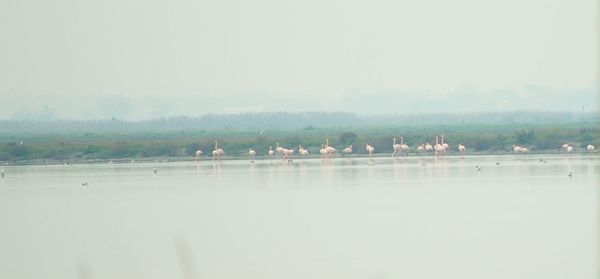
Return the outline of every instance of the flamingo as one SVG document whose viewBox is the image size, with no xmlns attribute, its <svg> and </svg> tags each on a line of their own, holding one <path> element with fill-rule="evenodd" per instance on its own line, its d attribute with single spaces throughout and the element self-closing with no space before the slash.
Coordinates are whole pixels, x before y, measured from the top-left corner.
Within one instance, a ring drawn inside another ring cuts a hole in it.
<svg viewBox="0 0 600 279">
<path fill-rule="evenodd" d="M 269 146 L 268 156 L 273 156 L 274 155 L 274 151 L 272 150 L 272 146 Z"/>
<path fill-rule="evenodd" d="M 251 148 L 249 148 L 248 154 L 251 160 L 254 160 L 255 156 L 256 156 L 256 152 Z"/>
<path fill-rule="evenodd" d="M 200 150 L 197 150 L 195 153 L 195 161 L 197 161 L 201 158 L 199 157 L 204 153 Z"/>
<path fill-rule="evenodd" d="M 466 152 L 466 148 L 463 144 L 459 144 L 458 147 L 459 152 L 462 154 L 464 154 Z"/>
<path fill-rule="evenodd" d="M 409 151 L 409 146 L 405 144 L 403 144 L 403 137 L 400 137 L 401 141 L 400 143 L 401 149 L 404 154 L 404 152 L 408 153 Z"/>
<path fill-rule="evenodd" d="M 568 150 L 569 144 L 565 143 L 566 144 L 563 144 L 561 148 L 563 152 L 566 152 L 567 148 Z"/>
<path fill-rule="evenodd" d="M 321 144 L 320 152 L 321 156 L 321 157 L 325 157 L 327 152 L 326 152 L 324 144 Z"/>
<path fill-rule="evenodd" d="M 435 155 L 437 157 L 438 157 L 440 152 L 443 152 L 443 146 L 439 143 L 439 139 L 437 135 L 436 137 L 436 144 L 434 145 Z"/>
<path fill-rule="evenodd" d="M 224 154 L 225 154 L 223 149 L 218 147 L 218 142 L 219 141 L 215 140 L 215 148 L 212 153 L 214 161 L 215 157 L 219 160 L 221 159 Z"/>
<path fill-rule="evenodd" d="M 329 141 L 330 140 L 326 139 L 326 145 L 325 149 L 327 157 L 331 157 L 330 156 L 335 154 L 337 150 L 333 147 L 329 146 Z"/>
<path fill-rule="evenodd" d="M 375 150 L 374 147 L 369 144 L 366 144 L 366 149 L 368 153 L 369 159 L 372 155 L 372 154 L 374 151 Z"/>
<path fill-rule="evenodd" d="M 347 147 L 342 150 L 342 151 L 344 154 L 348 154 L 352 153 L 352 145 L 351 145 Z"/>
<path fill-rule="evenodd" d="M 568 146 L 566 150 L 567 153 L 572 153 L 573 151 L 573 147 L 572 146 Z"/>
<path fill-rule="evenodd" d="M 425 147 L 425 151 L 430 152 L 434 151 L 433 150 L 433 146 L 428 142 L 426 142 Z"/>
<path fill-rule="evenodd" d="M 590 144 L 590 145 L 587 146 L 586 150 L 589 152 L 594 152 L 595 148 L 594 146 Z"/>
<path fill-rule="evenodd" d="M 519 146 L 513 145 L 513 152 L 517 153 L 521 153 L 522 152 L 522 148 Z"/>
<path fill-rule="evenodd" d="M 527 148 L 523 147 L 521 147 L 521 153 L 525 153 L 525 154 L 529 152 Z"/>
<path fill-rule="evenodd" d="M 449 149 L 449 145 L 446 143 L 444 143 L 444 135 L 441 135 L 441 143 L 443 148 L 444 154 L 446 157 L 448 152 Z"/>
<path fill-rule="evenodd" d="M 309 153 L 309 151 L 305 149 L 304 148 L 302 145 L 299 145 L 299 154 L 303 156 L 307 156 Z"/>
<path fill-rule="evenodd" d="M 420 155 L 421 153 L 426 151 L 425 146 L 426 145 L 423 144 L 419 145 L 416 149 L 416 150 Z"/>
<path fill-rule="evenodd" d="M 288 159 L 288 161 L 291 160 L 292 156 L 293 156 L 294 150 L 292 149 L 286 149 L 284 148 L 282 152 L 283 152 L 284 158 L 284 159 Z"/>
<path fill-rule="evenodd" d="M 284 148 L 279 145 L 279 143 L 276 143 L 276 147 L 275 151 L 280 154 L 282 154 L 284 149 Z"/>
<path fill-rule="evenodd" d="M 401 149 L 401 145 L 396 143 L 396 138 L 393 138 L 393 146 L 392 144 L 393 150 L 392 157 L 396 157 L 396 155 Z"/>
</svg>

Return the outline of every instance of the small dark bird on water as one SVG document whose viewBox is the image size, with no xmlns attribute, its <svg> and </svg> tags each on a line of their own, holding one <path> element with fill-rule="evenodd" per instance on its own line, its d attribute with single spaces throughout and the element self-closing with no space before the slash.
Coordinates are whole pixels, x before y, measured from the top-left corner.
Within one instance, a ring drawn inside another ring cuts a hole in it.
<svg viewBox="0 0 600 279">
<path fill-rule="evenodd" d="M 571 178 L 573 177 L 573 173 L 574 172 L 570 171 L 568 176 Z"/>
<path fill-rule="evenodd" d="M 158 171 L 157 168 L 154 168 L 153 170 L 154 174 L 157 174 Z"/>
<path fill-rule="evenodd" d="M 496 162 L 496 165 L 500 165 L 500 162 Z"/>
<path fill-rule="evenodd" d="M 82 185 L 82 186 L 87 187 L 88 185 L 88 183 L 87 182 L 83 182 Z"/>
<path fill-rule="evenodd" d="M 5 176 L 4 170 L 2 169 L 1 168 L 0 173 L 1 178 L 4 178 Z"/>
<path fill-rule="evenodd" d="M 481 171 L 481 166 L 480 168 L 477 164 L 477 166 L 475 166 L 477 170 L 477 171 Z"/>
</svg>

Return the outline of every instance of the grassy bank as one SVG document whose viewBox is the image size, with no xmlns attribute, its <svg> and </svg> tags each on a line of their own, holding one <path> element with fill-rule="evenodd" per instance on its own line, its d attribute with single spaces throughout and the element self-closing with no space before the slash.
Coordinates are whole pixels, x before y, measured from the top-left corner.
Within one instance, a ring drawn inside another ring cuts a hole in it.
<svg viewBox="0 0 600 279">
<path fill-rule="evenodd" d="M 250 146 L 260 155 L 266 153 L 270 146 L 274 147 L 277 142 L 288 148 L 304 145 L 312 154 L 318 154 L 319 147 L 328 137 L 331 145 L 341 150 L 345 146 L 353 144 L 355 153 L 365 154 L 364 145 L 368 143 L 374 146 L 377 153 L 391 153 L 392 138 L 404 136 L 404 142 L 411 147 L 411 153 L 416 153 L 415 149 L 417 145 L 426 142 L 435 143 L 435 136 L 444 134 L 451 147 L 451 153 L 456 153 L 456 146 L 461 143 L 467 146 L 469 152 L 484 154 L 499 154 L 510 151 L 513 144 L 528 146 L 530 152 L 557 153 L 564 142 L 575 146 L 575 151 L 583 152 L 588 143 L 600 147 L 600 131 L 597 125 L 585 122 L 556 125 L 551 124 L 469 125 L 448 125 L 420 127 L 412 126 L 398 126 L 347 128 L 316 128 L 309 126 L 302 129 L 290 130 L 277 129 L 260 131 L 239 129 L 233 130 L 188 130 L 154 132 L 146 131 L 112 133 L 108 132 L 98 133 L 83 132 L 34 134 L 20 133 L 0 136 L 0 161 L 46 160 L 103 160 L 133 158 L 146 158 L 193 157 L 196 150 L 201 149 L 207 156 L 213 150 L 214 140 L 218 139 L 227 156 L 245 156 Z"/>
</svg>

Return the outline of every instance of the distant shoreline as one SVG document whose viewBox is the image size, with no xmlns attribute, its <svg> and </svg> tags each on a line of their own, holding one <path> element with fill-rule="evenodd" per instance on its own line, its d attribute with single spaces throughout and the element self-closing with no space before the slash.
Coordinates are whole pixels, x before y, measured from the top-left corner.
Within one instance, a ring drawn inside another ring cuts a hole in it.
<svg viewBox="0 0 600 279">
<path fill-rule="evenodd" d="M 84 159 L 60 160 L 33 160 L 11 161 L 0 161 L 0 166 L 36 166 L 77 165 L 91 165 L 110 164 L 119 165 L 136 163 L 143 164 L 157 163 L 196 162 L 217 162 L 220 160 L 214 160 L 210 157 L 203 156 L 200 160 L 196 161 L 192 158 L 186 157 L 165 157 L 143 158 L 122 158 L 110 160 L 102 159 Z M 548 150 L 544 152 L 531 152 L 527 154 L 518 154 L 511 152 L 474 152 L 463 155 L 456 153 L 452 153 L 445 157 L 440 155 L 438 159 L 452 158 L 491 157 L 514 157 L 518 158 L 537 157 L 541 155 L 564 156 L 565 158 L 572 157 L 578 157 L 595 156 L 600 155 L 600 152 L 581 152 L 565 153 Z M 317 155 L 301 156 L 293 156 L 292 161 L 312 160 L 319 159 L 325 160 L 348 159 L 365 159 L 369 157 L 363 154 L 356 154 L 340 156 L 339 155 L 329 158 L 323 158 Z M 435 155 L 429 154 L 418 155 L 416 154 L 397 156 L 394 160 L 400 160 L 408 158 L 436 159 Z M 284 161 L 287 160 L 278 155 L 270 157 L 266 156 L 257 156 L 252 160 L 259 161 Z M 251 161 L 250 158 L 242 156 L 225 156 L 220 161 Z M 392 158 L 390 153 L 377 153 L 370 157 L 375 159 Z"/>
</svg>

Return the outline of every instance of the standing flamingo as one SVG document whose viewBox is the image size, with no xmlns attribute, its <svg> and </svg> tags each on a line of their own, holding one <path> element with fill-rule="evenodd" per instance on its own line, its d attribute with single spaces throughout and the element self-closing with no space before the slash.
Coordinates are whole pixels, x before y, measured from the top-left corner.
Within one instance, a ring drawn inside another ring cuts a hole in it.
<svg viewBox="0 0 600 279">
<path fill-rule="evenodd" d="M 442 150 L 444 149 L 443 146 L 439 143 L 439 139 L 437 135 L 436 138 L 436 144 L 434 145 L 435 155 L 437 157 L 439 157 L 439 153 L 444 151 Z"/>
<path fill-rule="evenodd" d="M 195 161 L 197 161 L 201 158 L 199 157 L 204 153 L 200 150 L 197 150 L 195 153 L 196 157 L 195 155 Z"/>
<path fill-rule="evenodd" d="M 434 150 L 432 145 L 428 142 L 426 142 L 425 147 L 425 151 L 430 152 L 432 152 Z"/>
<path fill-rule="evenodd" d="M 587 146 L 586 149 L 588 152 L 594 152 L 595 148 L 594 146 L 590 144 L 590 145 Z"/>
<path fill-rule="evenodd" d="M 212 153 L 214 161 L 215 157 L 219 160 L 221 159 L 224 154 L 225 154 L 223 149 L 218 147 L 218 142 L 219 141 L 215 140 L 215 148 Z"/>
<path fill-rule="evenodd" d="M 251 148 L 249 148 L 248 154 L 251 160 L 253 161 L 256 155 L 256 152 Z"/>
<path fill-rule="evenodd" d="M 513 152 L 516 153 L 520 153 L 521 151 L 521 147 L 516 145 L 513 145 Z"/>
<path fill-rule="evenodd" d="M 368 155 L 369 159 L 372 155 L 372 154 L 374 151 L 375 150 L 374 147 L 369 144 L 366 144 L 366 149 L 368 153 Z"/>
<path fill-rule="evenodd" d="M 274 151 L 272 150 L 272 146 L 269 146 L 268 156 L 273 156 L 274 155 Z"/>
<path fill-rule="evenodd" d="M 284 156 L 284 159 L 288 159 L 286 160 L 291 161 L 294 151 L 294 149 L 286 149 L 284 148 L 282 152 Z"/>
<path fill-rule="evenodd" d="M 572 153 L 573 151 L 573 147 L 569 145 L 566 150 L 567 153 Z"/>
<path fill-rule="evenodd" d="M 444 135 L 441 135 L 441 143 L 443 148 L 444 156 L 448 156 L 447 155 L 449 149 L 449 145 L 446 143 L 444 143 Z"/>
<path fill-rule="evenodd" d="M 342 150 L 342 151 L 344 154 L 348 154 L 352 153 L 352 145 L 351 145 L 347 147 Z"/>
<path fill-rule="evenodd" d="M 276 143 L 276 147 L 275 151 L 280 154 L 282 154 L 284 149 L 284 148 L 279 145 L 279 143 Z"/>
<path fill-rule="evenodd" d="M 462 144 L 459 143 L 458 148 L 459 151 L 463 156 L 466 151 L 466 147 Z"/>
<path fill-rule="evenodd" d="M 305 149 L 302 145 L 299 145 L 299 154 L 303 156 L 305 156 L 309 155 L 309 151 Z"/>
<path fill-rule="evenodd" d="M 325 149 L 327 157 L 329 157 L 335 154 L 338 151 L 333 147 L 329 146 L 329 141 L 330 140 L 326 139 L 326 145 Z"/>
<path fill-rule="evenodd" d="M 393 149 L 392 158 L 396 157 L 396 155 L 401 149 L 401 145 L 396 143 L 396 138 L 393 138 L 393 146 L 392 144 Z"/>
<path fill-rule="evenodd" d="M 408 153 L 409 151 L 409 146 L 403 143 L 403 137 L 400 137 L 401 140 L 400 145 L 401 149 L 404 154 L 404 152 Z"/>
<path fill-rule="evenodd" d="M 322 158 L 324 158 L 326 155 L 325 145 L 323 144 L 321 144 L 321 146 L 320 151 L 319 151 Z"/>
<path fill-rule="evenodd" d="M 566 152 L 569 146 L 566 142 L 565 144 L 562 145 L 561 150 L 564 152 Z"/>
<path fill-rule="evenodd" d="M 419 145 L 416 149 L 416 150 L 420 155 L 421 153 L 426 151 L 425 146 L 426 145 L 423 144 Z"/>
</svg>

